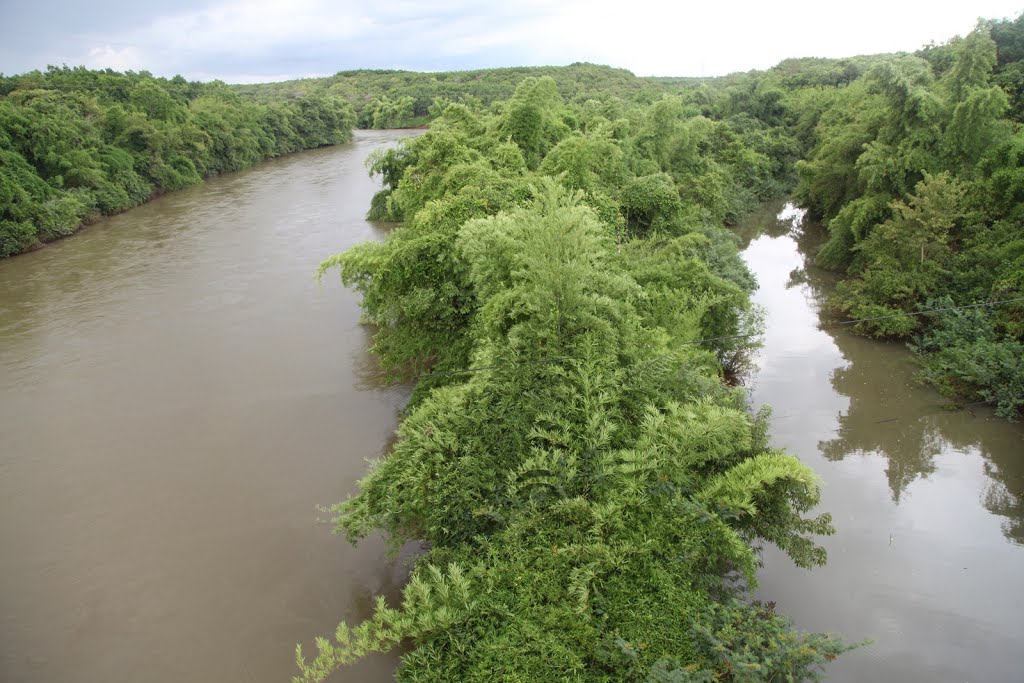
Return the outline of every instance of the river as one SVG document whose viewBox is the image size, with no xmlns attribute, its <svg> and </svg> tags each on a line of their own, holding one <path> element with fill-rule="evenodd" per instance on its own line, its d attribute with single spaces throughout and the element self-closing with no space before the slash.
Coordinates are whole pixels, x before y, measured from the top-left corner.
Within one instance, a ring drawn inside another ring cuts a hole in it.
<svg viewBox="0 0 1024 683">
<path fill-rule="evenodd" d="M 910 682 L 1021 681 L 1020 648 L 1024 640 L 1024 611 L 1016 601 L 1024 575 L 1024 430 L 979 407 L 956 411 L 945 410 L 942 396 L 916 383 L 909 351 L 901 345 L 872 341 L 820 323 L 818 309 L 834 285 L 834 278 L 809 264 L 808 256 L 821 241 L 821 228 L 802 224 L 802 213 L 789 205 L 765 205 L 739 226 L 744 258 L 761 285 L 754 299 L 768 310 L 764 344 L 749 382 L 753 404 L 773 407 L 772 440 L 813 468 L 824 482 L 820 509 L 833 513 L 837 534 L 824 542 L 830 556 L 826 567 L 808 571 L 798 569 L 780 552 L 766 549 L 758 598 L 774 602 L 803 629 L 839 632 L 851 640 L 874 639 L 872 644 L 841 657 L 829 667 L 829 682 L 891 681 Z"/>
<path fill-rule="evenodd" d="M 294 672 L 292 645 L 368 615 L 373 594 L 396 595 L 405 579 L 403 564 L 388 562 L 378 538 L 352 547 L 332 534 L 315 506 L 344 499 L 389 441 L 408 390 L 377 385 L 356 295 L 330 277 L 320 286 L 311 277 L 320 259 L 387 230 L 362 219 L 375 188 L 362 164 L 370 150 L 414 133 L 361 131 L 350 145 L 300 153 L 163 197 L 38 251 L 0 263 L 0 681 L 286 681 Z M 829 668 L 831 681 L 1019 681 L 1016 647 L 1024 641 L 1024 619 L 1015 599 L 1024 570 L 1024 430 L 981 409 L 949 412 L 935 393 L 916 384 L 907 350 L 819 327 L 818 306 L 833 284 L 829 276 L 805 263 L 819 234 L 782 205 L 767 206 L 740 225 L 745 258 L 762 284 L 755 299 L 768 310 L 765 344 L 749 381 L 754 405 L 773 405 L 772 439 L 813 467 L 823 480 L 822 508 L 833 513 L 838 533 L 825 541 L 831 561 L 808 573 L 768 548 L 758 598 L 774 601 L 804 629 L 829 630 L 875 643 L 842 657 Z M 389 681 L 395 658 L 377 656 L 339 673 L 338 681 Z"/>
<path fill-rule="evenodd" d="M 368 614 L 373 593 L 395 593 L 405 580 L 402 565 L 386 561 L 382 542 L 371 540 L 354 548 L 332 533 L 315 506 L 344 499 L 391 436 L 408 390 L 376 387 L 356 296 L 331 276 L 318 286 L 313 276 L 320 259 L 356 243 L 381 237 L 384 229 L 362 219 L 376 186 L 362 165 L 369 152 L 411 132 L 357 131 L 354 143 L 289 156 L 167 195 L 31 254 L 0 261 L 0 680 L 41 682 L 288 681 L 295 671 L 293 647 L 332 630 L 340 618 L 358 619 Z M 348 670 L 342 680 L 388 680 L 395 660 L 380 656 Z"/>
</svg>

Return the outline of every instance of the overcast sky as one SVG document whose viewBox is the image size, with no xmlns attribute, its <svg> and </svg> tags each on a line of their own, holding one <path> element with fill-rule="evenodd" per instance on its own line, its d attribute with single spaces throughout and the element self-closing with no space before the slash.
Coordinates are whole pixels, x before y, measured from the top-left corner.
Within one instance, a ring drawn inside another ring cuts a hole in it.
<svg viewBox="0 0 1024 683">
<path fill-rule="evenodd" d="M 628 0 L 491 0 L 160 0 L 0 0 L 0 72 L 9 74 L 45 68 L 48 64 L 151 71 L 157 75 L 250 82 L 329 74 L 352 68 L 398 68 L 414 70 L 446 70 L 521 65 L 563 64 L 585 61 L 626 68 L 638 75 L 715 75 L 768 67 L 787 57 L 812 56 L 835 57 L 916 49 L 929 41 L 941 42 L 972 29 L 978 17 L 1014 17 L 1024 8 L 1024 0 L 864 0 L 840 3 L 823 0 L 736 1 Z"/>
</svg>

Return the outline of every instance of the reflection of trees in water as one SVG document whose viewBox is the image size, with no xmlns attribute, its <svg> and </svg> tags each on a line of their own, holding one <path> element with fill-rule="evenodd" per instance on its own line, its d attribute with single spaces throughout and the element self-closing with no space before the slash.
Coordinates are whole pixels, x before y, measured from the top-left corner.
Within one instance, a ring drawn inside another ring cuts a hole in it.
<svg viewBox="0 0 1024 683">
<path fill-rule="evenodd" d="M 742 222 L 734 227 L 733 231 L 739 238 L 740 242 L 739 246 L 740 250 L 746 249 L 753 240 L 761 236 L 780 237 L 790 233 L 794 227 L 793 222 L 779 219 L 779 215 L 790 205 L 780 200 L 765 203 L 743 218 Z"/>
<path fill-rule="evenodd" d="M 989 480 L 980 502 L 991 512 L 1002 517 L 1004 534 L 1012 541 L 1024 544 L 1024 457 L 1024 432 L 1019 425 L 984 419 L 970 410 L 950 411 L 944 409 L 938 394 L 916 387 L 915 368 L 907 351 L 897 345 L 854 336 L 842 328 L 828 327 L 832 321 L 822 323 L 848 364 L 833 371 L 831 381 L 834 391 L 850 399 L 847 411 L 839 416 L 836 437 L 818 444 L 822 455 L 832 461 L 842 460 L 849 454 L 878 453 L 887 459 L 886 475 L 893 499 L 897 504 L 911 482 L 936 472 L 935 457 L 944 452 L 977 452 L 984 460 L 984 471 Z M 811 305 L 819 309 L 836 282 L 836 276 L 806 263 L 793 271 L 786 287 L 800 287 Z M 804 255 L 812 254 L 824 238 L 820 226 L 805 223 L 790 232 Z"/>
<path fill-rule="evenodd" d="M 985 472 L 991 479 L 983 497 L 984 506 L 993 513 L 1004 517 L 1002 525 L 1003 533 L 1014 542 L 1024 545 L 1024 487 L 1024 478 L 1018 470 L 1016 476 L 1006 477 L 1001 475 L 999 467 L 993 461 L 985 461 Z M 1007 483 L 1016 480 L 1015 493 L 1011 490 Z"/>
<path fill-rule="evenodd" d="M 942 407 L 938 394 L 914 387 L 914 368 L 907 353 L 900 348 L 833 330 L 828 332 L 849 364 L 832 372 L 831 383 L 835 391 L 849 398 L 849 406 L 845 414 L 838 416 L 837 437 L 819 443 L 819 449 L 826 459 L 838 461 L 853 453 L 878 453 L 887 459 L 886 473 L 893 500 L 898 503 L 902 494 L 915 479 L 927 477 L 936 470 L 935 457 L 944 452 L 977 452 L 984 461 L 984 473 L 990 480 L 980 500 L 987 510 L 1004 518 L 1002 531 L 1011 541 L 1024 544 L 1024 460 L 1019 456 L 1024 448 L 1024 434 L 1019 426 L 983 417 L 970 410 L 949 411 Z"/>
<path fill-rule="evenodd" d="M 878 452 L 888 459 L 886 474 L 894 501 L 898 503 L 901 495 L 912 481 L 935 472 L 934 457 L 943 451 L 944 441 L 936 431 L 933 416 L 920 413 L 924 406 L 907 399 L 906 388 L 911 379 L 906 355 L 882 347 L 882 343 L 853 338 L 843 333 L 830 333 L 849 365 L 833 371 L 831 381 L 834 390 L 850 399 L 846 414 L 838 416 L 837 437 L 819 443 L 819 451 L 829 460 L 841 460 L 848 454 L 858 452 Z"/>
<path fill-rule="evenodd" d="M 790 234 L 796 242 L 799 251 L 805 258 L 802 266 L 791 271 L 789 280 L 786 285 L 787 289 L 804 285 L 803 292 L 808 301 L 816 310 L 820 310 L 838 279 L 836 274 L 822 269 L 814 265 L 811 257 L 827 239 L 827 233 L 821 225 L 808 219 L 793 221 Z"/>
</svg>

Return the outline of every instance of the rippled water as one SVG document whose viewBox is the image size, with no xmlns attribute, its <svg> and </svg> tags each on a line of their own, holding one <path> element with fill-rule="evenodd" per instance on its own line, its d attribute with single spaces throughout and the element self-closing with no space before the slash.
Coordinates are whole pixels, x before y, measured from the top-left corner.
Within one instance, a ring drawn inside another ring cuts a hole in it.
<svg viewBox="0 0 1024 683">
<path fill-rule="evenodd" d="M 362 165 L 369 151 L 410 133 L 361 131 L 353 144 L 297 154 L 158 199 L 36 252 L 0 263 L 0 681 L 285 681 L 294 673 L 293 644 L 333 630 L 338 618 L 366 615 L 373 593 L 394 591 L 404 580 L 403 569 L 385 560 L 381 543 L 371 541 L 354 548 L 332 534 L 315 506 L 344 499 L 392 433 L 406 390 L 376 387 L 355 295 L 330 277 L 319 287 L 312 277 L 321 258 L 383 232 L 362 219 L 375 188 Z M 389 680 L 394 660 L 380 657 L 346 671 L 343 680 Z"/>
<path fill-rule="evenodd" d="M 822 510 L 832 512 L 838 533 L 824 542 L 829 552 L 829 565 L 809 572 L 796 568 L 780 552 L 767 550 L 758 598 L 774 601 L 804 629 L 838 631 L 852 640 L 873 638 L 875 643 L 838 659 L 829 669 L 829 681 L 1020 681 L 1023 677 L 1017 648 L 1024 642 L 1024 613 L 1018 604 L 1024 567 L 1024 428 L 997 418 L 986 408 L 946 411 L 942 396 L 916 383 L 910 353 L 901 345 L 870 341 L 833 326 L 822 329 L 817 310 L 835 282 L 831 276 L 807 263 L 821 237 L 820 227 L 801 224 L 802 213 L 791 206 L 767 206 L 740 226 L 745 258 L 761 284 L 754 299 L 768 309 L 765 343 L 751 381 L 754 404 L 770 404 L 774 408 L 773 443 L 801 457 L 823 480 Z"/>
</svg>

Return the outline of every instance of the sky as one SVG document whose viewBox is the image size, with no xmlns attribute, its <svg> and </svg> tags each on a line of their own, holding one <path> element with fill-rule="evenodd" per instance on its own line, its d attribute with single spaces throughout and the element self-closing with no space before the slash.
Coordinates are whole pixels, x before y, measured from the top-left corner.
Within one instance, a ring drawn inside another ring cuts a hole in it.
<svg viewBox="0 0 1024 683">
<path fill-rule="evenodd" d="M 703 0 L 697 3 L 680 0 L 509 0 L 356 0 L 0 0 L 0 72 L 10 75 L 54 65 L 148 71 L 161 76 L 183 75 L 191 80 L 221 79 L 230 82 L 257 82 L 326 75 L 354 68 L 391 68 L 431 71 L 526 65 L 561 65 L 582 61 L 625 68 L 640 76 L 708 76 L 767 68 L 788 57 L 834 57 L 911 50 L 969 32 L 979 18 L 1016 17 L 1024 8 L 1024 0 L 864 0 L 839 3 L 826 0 Z"/>
</svg>

